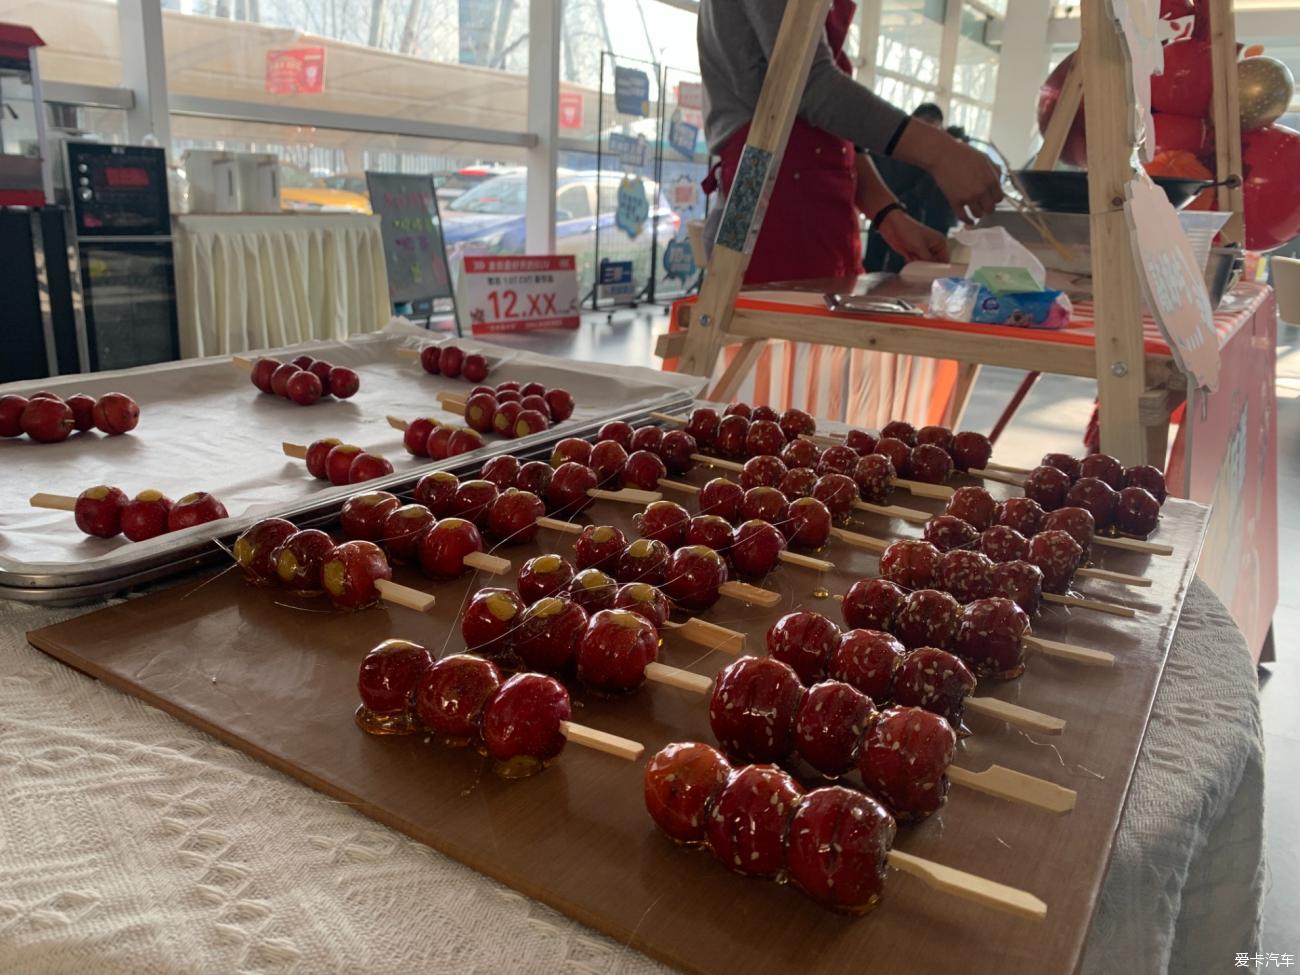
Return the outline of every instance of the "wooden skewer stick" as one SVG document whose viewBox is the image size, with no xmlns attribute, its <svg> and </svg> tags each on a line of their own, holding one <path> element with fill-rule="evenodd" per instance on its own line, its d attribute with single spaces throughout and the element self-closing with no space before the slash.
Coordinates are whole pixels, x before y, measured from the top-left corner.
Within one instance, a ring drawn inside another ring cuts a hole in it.
<svg viewBox="0 0 1300 975">
<path fill-rule="evenodd" d="M 243 356 L 233 355 L 231 358 L 231 365 L 247 373 L 251 373 L 254 366 L 254 360 Z"/>
<path fill-rule="evenodd" d="M 698 486 L 688 483 L 675 481 L 665 478 L 658 479 L 658 486 L 666 490 L 675 491 L 688 494 L 697 495 L 701 492 L 702 488 Z"/>
<path fill-rule="evenodd" d="M 570 721 L 562 721 L 559 728 L 568 741 L 630 761 L 635 761 L 640 758 L 644 751 L 644 744 Z"/>
<path fill-rule="evenodd" d="M 943 500 L 948 500 L 954 495 L 954 489 L 949 486 L 894 477 L 890 480 L 892 486 L 905 489 L 915 496 Z"/>
<path fill-rule="evenodd" d="M 445 392 L 440 392 L 435 397 L 444 409 L 453 412 L 459 413 L 463 415 L 465 408 L 467 402 L 465 398 L 453 393 Z"/>
<path fill-rule="evenodd" d="M 539 527 L 546 528 L 568 534 L 580 534 L 583 530 L 583 526 L 570 522 L 543 516 L 537 518 L 535 522 Z"/>
<path fill-rule="evenodd" d="M 1092 542 L 1096 545 L 1162 556 L 1171 556 L 1174 551 L 1172 546 L 1139 539 L 1094 535 Z"/>
<path fill-rule="evenodd" d="M 950 765 L 946 773 L 952 782 L 990 795 L 1042 809 L 1059 815 L 1070 812 L 1074 808 L 1077 798 L 1077 792 L 1046 780 L 1015 771 L 999 765 L 993 765 L 981 772 Z"/>
<path fill-rule="evenodd" d="M 1027 892 L 894 849 L 887 854 L 889 864 L 900 871 L 917 877 L 933 889 L 998 910 L 1032 920 L 1044 920 L 1048 908 L 1041 899 Z"/>
<path fill-rule="evenodd" d="M 1002 720 L 1011 725 L 1030 731 L 1051 735 L 1058 735 L 1064 732 L 1066 725 L 1066 720 L 991 697 L 968 697 L 965 702 L 966 711 Z"/>
<path fill-rule="evenodd" d="M 855 500 L 853 506 L 856 510 L 860 510 L 890 518 L 896 518 L 914 524 L 924 524 L 934 516 L 924 511 L 893 505 L 879 505 L 859 500 Z"/>
<path fill-rule="evenodd" d="M 1014 474 L 1023 476 L 1029 474 L 1030 470 L 1024 468 L 1001 464 L 991 461 L 986 464 L 985 470 L 995 471 L 1001 473 Z"/>
<path fill-rule="evenodd" d="M 462 563 L 466 566 L 495 575 L 502 575 L 508 573 L 512 570 L 512 564 L 509 560 L 482 552 L 474 552 L 465 556 Z"/>
<path fill-rule="evenodd" d="M 835 568 L 834 563 L 821 559 L 799 553 L 782 550 L 777 558 L 784 563 L 818 571 L 829 571 Z"/>
<path fill-rule="evenodd" d="M 823 434 L 817 434 L 801 434 L 799 439 L 805 439 L 820 446 L 836 446 L 843 445 L 845 439 L 841 436 Z"/>
<path fill-rule="evenodd" d="M 307 455 L 307 446 L 288 442 L 282 442 L 282 452 L 287 456 L 297 459 L 305 459 Z"/>
<path fill-rule="evenodd" d="M 398 430 L 405 431 L 409 425 L 408 422 L 392 415 L 388 415 L 386 418 L 387 423 L 393 428 Z"/>
<path fill-rule="evenodd" d="M 1122 618 L 1136 618 L 1137 611 L 1129 607 L 1083 597 L 1044 592 L 1041 599 L 1045 602 L 1104 613 Z"/>
<path fill-rule="evenodd" d="M 748 584 L 735 581 L 729 581 L 722 584 L 719 588 L 719 592 L 723 596 L 741 601 L 764 608 L 771 608 L 779 605 L 783 598 L 780 593 L 764 589 Z"/>
<path fill-rule="evenodd" d="M 397 357 L 410 360 L 420 360 L 422 349 L 405 347 L 399 347 L 396 351 Z"/>
<path fill-rule="evenodd" d="M 699 453 L 691 454 L 690 458 L 698 463 L 719 469 L 737 472 L 743 471 L 744 464 Z"/>
<path fill-rule="evenodd" d="M 643 506 L 656 501 L 662 500 L 663 493 L 629 488 L 614 491 L 597 488 L 587 490 L 587 495 L 593 498 L 635 504 Z"/>
<path fill-rule="evenodd" d="M 864 549 L 879 555 L 883 553 L 889 544 L 883 540 L 837 527 L 832 527 L 830 533 L 832 537 L 851 545 Z"/>
<path fill-rule="evenodd" d="M 680 636 L 692 643 L 734 655 L 743 653 L 745 645 L 745 634 L 693 616 L 682 623 L 666 622 L 662 628 Z"/>
<path fill-rule="evenodd" d="M 671 423 L 679 425 L 685 425 L 688 421 L 688 417 L 652 411 L 648 414 L 649 418 L 663 422 Z"/>
<path fill-rule="evenodd" d="M 1091 567 L 1084 567 L 1076 570 L 1075 575 L 1079 577 L 1095 579 L 1112 582 L 1130 587 L 1147 588 L 1152 586 L 1152 581 L 1149 577 L 1135 575 Z"/>
<path fill-rule="evenodd" d="M 1020 475 L 1006 473 L 1001 471 L 989 469 L 977 469 L 973 468 L 966 472 L 978 478 L 1011 485 L 1023 488 L 1025 481 L 1025 477 Z"/>
<path fill-rule="evenodd" d="M 75 511 L 77 497 L 40 493 L 30 496 L 29 503 L 31 507 L 54 510 L 69 511 Z"/>
<path fill-rule="evenodd" d="M 696 694 L 703 695 L 711 693 L 713 683 L 712 679 L 683 669 L 669 666 L 655 662 L 646 665 L 645 674 L 647 680 L 678 688 Z"/>
<path fill-rule="evenodd" d="M 1110 653 L 1044 639 L 1033 636 L 1024 636 L 1023 641 L 1026 647 L 1048 656 L 1055 657 L 1086 665 L 1110 668 L 1114 666 L 1115 656 Z"/>
<path fill-rule="evenodd" d="M 376 588 L 385 602 L 404 607 L 419 612 L 427 612 L 432 609 L 436 602 L 435 595 L 419 590 L 395 583 L 390 580 L 380 579 L 375 582 Z"/>
</svg>

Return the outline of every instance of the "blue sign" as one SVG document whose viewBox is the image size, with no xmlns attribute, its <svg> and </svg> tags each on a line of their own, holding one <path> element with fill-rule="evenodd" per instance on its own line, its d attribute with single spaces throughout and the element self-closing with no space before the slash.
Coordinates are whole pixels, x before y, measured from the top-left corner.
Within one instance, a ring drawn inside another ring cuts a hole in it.
<svg viewBox="0 0 1300 975">
<path fill-rule="evenodd" d="M 662 258 L 663 268 L 667 279 L 678 279 L 684 284 L 696 274 L 697 266 L 689 242 L 683 239 L 673 239 L 667 245 Z"/>
<path fill-rule="evenodd" d="M 649 76 L 641 70 L 615 66 L 615 104 L 617 111 L 623 114 L 646 117 L 650 114 L 649 93 Z"/>
<path fill-rule="evenodd" d="M 688 159 L 694 159 L 699 132 L 698 126 L 677 119 L 672 122 L 669 130 L 668 141 L 671 147 Z"/>
<path fill-rule="evenodd" d="M 633 239 L 639 235 L 649 215 L 649 205 L 643 181 L 640 177 L 624 177 L 619 186 L 615 219 L 615 225 Z"/>
<path fill-rule="evenodd" d="M 637 292 L 632 261 L 612 261 L 608 259 L 601 259 L 598 274 L 599 293 L 602 298 L 612 298 L 618 303 L 630 303 L 635 299 Z"/>
<path fill-rule="evenodd" d="M 608 138 L 609 151 L 627 168 L 643 167 L 646 163 L 648 146 L 644 136 L 633 137 L 621 133 L 611 132 Z"/>
</svg>

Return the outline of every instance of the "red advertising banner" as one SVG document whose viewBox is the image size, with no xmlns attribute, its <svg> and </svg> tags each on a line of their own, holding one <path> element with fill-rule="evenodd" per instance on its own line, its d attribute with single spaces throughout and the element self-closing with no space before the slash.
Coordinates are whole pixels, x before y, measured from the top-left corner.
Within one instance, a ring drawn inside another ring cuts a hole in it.
<svg viewBox="0 0 1300 975">
<path fill-rule="evenodd" d="M 583 95 L 578 92 L 560 92 L 558 106 L 558 126 L 563 129 L 581 129 L 583 122 Z"/>
<path fill-rule="evenodd" d="M 1184 450 L 1172 453 L 1168 474 L 1170 491 L 1213 507 L 1198 573 L 1226 606 L 1245 637 L 1255 659 L 1260 659 L 1279 597 L 1278 552 L 1277 439 L 1275 384 L 1277 308 L 1272 295 L 1222 345 L 1218 389 L 1214 392 L 1191 390 L 1184 420 Z"/>
<path fill-rule="evenodd" d="M 459 310 L 466 317 L 475 335 L 526 331 L 545 328 L 577 328 L 579 324 L 576 261 L 573 255 L 516 256 L 502 255 L 465 256 L 460 281 Z"/>
<path fill-rule="evenodd" d="M 289 95 L 304 94 L 320 94 L 324 92 L 325 76 L 325 49 L 321 47 L 302 47 L 304 48 L 269 50 L 267 54 L 265 82 L 265 91 L 269 94 Z"/>
</svg>

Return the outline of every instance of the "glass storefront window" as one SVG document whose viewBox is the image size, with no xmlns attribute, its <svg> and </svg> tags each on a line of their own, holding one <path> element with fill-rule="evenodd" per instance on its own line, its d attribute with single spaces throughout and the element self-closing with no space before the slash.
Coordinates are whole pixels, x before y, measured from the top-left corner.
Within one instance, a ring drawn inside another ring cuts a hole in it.
<svg viewBox="0 0 1300 975">
<path fill-rule="evenodd" d="M 31 26 L 47 44 L 37 53 L 39 68 L 43 80 L 104 86 L 118 86 L 122 80 L 118 10 L 115 0 L 0 0 L 0 21 Z"/>
<path fill-rule="evenodd" d="M 941 54 L 945 0 L 885 0 L 881 15 L 880 33 L 877 41 L 876 66 L 899 77 L 911 79 L 913 85 L 922 88 L 937 89 L 941 82 Z M 908 111 L 914 104 L 907 99 L 893 102 Z M 881 94 L 893 101 L 892 96 Z"/>
<path fill-rule="evenodd" d="M 526 130 L 528 0 L 225 0 L 165 0 L 163 19 L 170 94 L 227 99 L 521 132 Z"/>
</svg>

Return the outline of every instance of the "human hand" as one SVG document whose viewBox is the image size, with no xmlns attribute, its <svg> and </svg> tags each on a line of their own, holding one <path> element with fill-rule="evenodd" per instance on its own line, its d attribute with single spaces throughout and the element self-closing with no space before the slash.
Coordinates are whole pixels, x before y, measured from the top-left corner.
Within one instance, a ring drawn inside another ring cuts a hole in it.
<svg viewBox="0 0 1300 975">
<path fill-rule="evenodd" d="M 927 170 L 951 204 L 957 217 L 965 223 L 971 224 L 992 211 L 1003 198 L 1000 169 L 984 153 L 930 125 L 913 123 L 906 128 L 894 152 L 894 157 Z"/>
<path fill-rule="evenodd" d="M 926 226 L 901 210 L 893 210 L 875 228 L 887 244 L 909 263 L 916 260 L 946 263 L 949 258 L 947 239 L 944 235 Z"/>
</svg>

